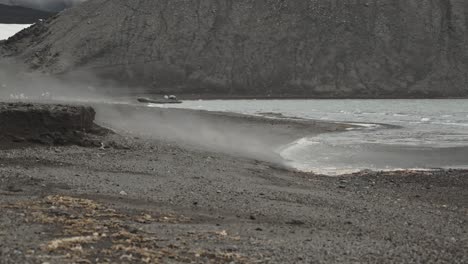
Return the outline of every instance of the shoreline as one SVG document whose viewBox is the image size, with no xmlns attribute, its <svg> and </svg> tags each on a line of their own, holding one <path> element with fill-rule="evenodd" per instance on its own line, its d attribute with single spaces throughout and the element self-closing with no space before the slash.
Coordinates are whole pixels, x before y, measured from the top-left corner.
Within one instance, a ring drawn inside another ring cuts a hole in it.
<svg viewBox="0 0 468 264">
<path fill-rule="evenodd" d="M 452 97 L 436 96 L 432 97 L 422 96 L 407 97 L 391 96 L 370 97 L 362 96 L 352 97 L 346 96 L 342 97 L 338 96 L 308 96 L 286 95 L 271 96 L 259 95 L 217 95 L 181 94 L 177 96 L 182 100 L 464 100 L 468 99 L 468 96 L 460 97 Z M 162 97 L 166 94 L 152 93 L 141 93 L 148 96 L 155 96 Z"/>
<path fill-rule="evenodd" d="M 269 162 L 280 162 L 278 153 L 274 152 L 276 149 L 303 137 L 333 132 L 344 132 L 355 125 L 345 123 L 307 119 L 271 118 L 259 115 L 250 115 L 232 112 L 208 111 L 207 110 L 148 107 L 144 105 L 91 105 L 97 109 L 97 122 L 111 127 L 150 138 L 171 141 L 179 144 L 197 147 L 203 150 L 218 152 L 239 157 L 256 159 Z"/>
<path fill-rule="evenodd" d="M 416 262 L 463 263 L 467 261 L 465 248 L 468 231 L 467 225 L 468 170 L 377 172 L 366 171 L 345 176 L 329 177 L 289 170 L 268 162 L 204 149 L 184 142 L 144 136 L 143 130 L 138 133 L 125 132 L 102 136 L 103 147 L 49 146 L 17 143 L 19 147 L 0 151 L 0 259 L 5 263 L 44 263 L 85 262 L 142 263 L 146 262 L 179 263 L 187 262 L 206 263 L 308 263 L 312 262 L 333 263 L 373 263 Z M 227 133 L 232 129 L 226 120 L 243 125 L 244 131 L 261 132 L 253 129 L 260 119 L 210 114 L 204 119 L 209 126 L 221 128 L 220 132 Z M 151 115 L 159 121 L 187 117 L 176 121 L 182 124 L 206 114 L 180 111 L 152 111 Z M 278 121 L 262 120 L 265 131 L 277 130 L 275 137 L 288 137 L 277 131 L 288 132 L 308 124 L 300 124 L 296 127 Z M 138 121 L 140 108 L 136 112 L 114 112 L 117 121 L 123 122 L 125 116 Z M 98 118 L 112 117 L 111 113 L 103 113 L 96 107 Z M 328 129 L 325 124 L 317 123 L 316 132 Z M 127 129 L 136 123 L 128 122 Z"/>
</svg>

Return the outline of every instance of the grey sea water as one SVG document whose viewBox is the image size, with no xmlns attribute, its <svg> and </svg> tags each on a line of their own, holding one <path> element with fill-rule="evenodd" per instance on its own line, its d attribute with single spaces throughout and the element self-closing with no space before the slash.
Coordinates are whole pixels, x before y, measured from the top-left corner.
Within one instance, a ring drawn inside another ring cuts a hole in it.
<svg viewBox="0 0 468 264">
<path fill-rule="evenodd" d="M 468 99 L 459 99 L 457 100 L 227 100 L 185 101 L 183 104 L 171 107 L 217 111 L 224 111 L 255 115 L 261 115 L 265 113 L 277 113 L 289 117 L 293 117 L 350 123 L 356 124 L 359 128 L 340 133 L 332 133 L 300 138 L 295 141 L 276 150 L 286 163 L 300 170 L 333 175 L 358 171 L 366 169 L 379 170 L 456 168 L 468 168 Z M 398 128 L 387 128 L 386 124 L 400 127 Z"/>
</svg>

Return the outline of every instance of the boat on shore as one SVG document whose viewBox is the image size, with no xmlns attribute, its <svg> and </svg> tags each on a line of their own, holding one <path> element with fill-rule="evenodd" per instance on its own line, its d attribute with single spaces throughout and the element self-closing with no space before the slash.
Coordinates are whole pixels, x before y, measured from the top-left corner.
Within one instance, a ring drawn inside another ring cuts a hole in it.
<svg viewBox="0 0 468 264">
<path fill-rule="evenodd" d="M 183 102 L 177 99 L 164 99 L 166 98 L 159 99 L 155 99 L 143 97 L 139 97 L 138 99 L 137 97 L 137 101 L 142 103 L 146 103 L 163 104 L 179 104 Z"/>
</svg>

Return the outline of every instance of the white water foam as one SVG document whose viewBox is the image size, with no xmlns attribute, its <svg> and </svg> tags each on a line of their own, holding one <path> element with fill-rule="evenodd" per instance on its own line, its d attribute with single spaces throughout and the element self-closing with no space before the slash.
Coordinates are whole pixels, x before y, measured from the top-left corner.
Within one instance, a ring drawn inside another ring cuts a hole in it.
<svg viewBox="0 0 468 264">
<path fill-rule="evenodd" d="M 168 107 L 164 104 L 158 104 L 152 103 L 148 103 L 147 106 L 153 108 L 166 108 Z"/>
<path fill-rule="evenodd" d="M 311 160 L 305 161 L 297 158 L 305 152 L 314 151 L 314 147 L 318 147 L 316 151 L 320 152 L 320 144 L 324 144 L 311 137 L 304 137 L 278 149 L 277 152 L 285 161 L 286 165 L 300 171 L 333 177 L 336 176 L 348 175 L 365 171 L 370 169 L 378 171 L 388 172 L 407 171 L 435 171 L 441 169 L 447 169 L 451 167 L 432 168 L 414 167 L 401 168 L 388 166 L 384 167 L 374 168 L 367 166 L 348 166 L 344 165 L 336 166 L 332 166 L 328 164 L 323 164 L 327 161 L 332 161 L 332 158 L 328 157 L 320 156 L 320 162 L 315 163 Z M 458 169 L 466 169 L 468 166 L 459 166 Z"/>
<path fill-rule="evenodd" d="M 312 138 L 304 137 L 306 138 L 301 138 L 287 145 L 280 148 L 276 151 L 285 161 L 287 166 L 296 169 L 300 171 L 330 176 L 335 176 L 339 175 L 355 173 L 360 171 L 360 169 L 352 168 L 323 167 L 314 167 L 309 164 L 297 161 L 295 157 L 299 154 L 305 149 L 309 149 L 315 145 L 321 144 L 317 141 Z M 328 159 L 326 156 L 322 159 Z"/>
</svg>

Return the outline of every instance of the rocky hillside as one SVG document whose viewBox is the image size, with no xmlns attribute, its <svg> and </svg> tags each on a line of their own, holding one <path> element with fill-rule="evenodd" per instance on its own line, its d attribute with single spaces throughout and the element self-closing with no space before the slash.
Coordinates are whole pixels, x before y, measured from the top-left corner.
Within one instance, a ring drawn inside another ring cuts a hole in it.
<svg viewBox="0 0 468 264">
<path fill-rule="evenodd" d="M 51 16 L 52 13 L 44 11 L 38 10 L 22 7 L 16 6 L 12 6 L 0 4 L 0 24 L 31 24 L 36 22 L 40 19 L 45 19 Z"/>
<path fill-rule="evenodd" d="M 149 88 L 152 92 L 244 96 L 354 97 L 443 97 L 468 95 L 468 0 L 363 0 L 341 1 L 307 0 L 195 0 L 191 1 L 145 0 L 132 1 L 122 0 L 91 0 L 74 8 L 64 11 L 57 17 L 24 32 L 4 44 L 4 55 L 17 57 L 29 64 L 32 68 L 54 73 L 61 73 L 77 70 L 91 71 L 102 77 L 118 81 L 123 85 Z"/>
</svg>

